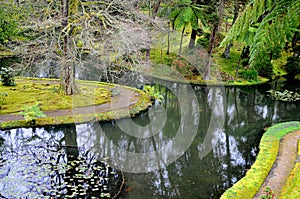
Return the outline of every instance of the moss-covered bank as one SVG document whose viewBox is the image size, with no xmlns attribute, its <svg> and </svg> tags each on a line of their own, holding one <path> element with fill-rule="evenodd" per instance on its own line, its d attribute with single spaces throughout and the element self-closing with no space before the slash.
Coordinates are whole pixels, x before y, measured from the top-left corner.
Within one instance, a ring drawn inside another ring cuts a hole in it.
<svg viewBox="0 0 300 199">
<path fill-rule="evenodd" d="M 82 91 L 81 95 L 75 96 L 68 96 L 56 93 L 56 88 L 58 85 L 58 79 L 33 79 L 23 78 L 17 80 L 17 87 L 8 87 L 5 89 L 12 89 L 13 92 L 8 92 L 9 99 L 5 99 L 5 108 L 2 112 L 13 113 L 9 115 L 1 113 L 0 116 L 0 121 L 5 121 L 0 124 L 0 128 L 1 130 L 20 127 L 27 127 L 53 125 L 57 125 L 77 123 L 82 123 L 94 121 L 108 121 L 114 119 L 119 119 L 125 117 L 133 116 L 147 109 L 152 103 L 150 97 L 143 91 L 130 87 L 112 84 L 89 81 L 78 81 Z M 38 102 L 41 106 L 41 110 L 48 116 L 45 118 L 38 118 L 35 123 L 23 121 L 17 113 L 18 113 L 23 105 L 32 105 Z M 121 94 L 113 94 L 111 91 L 112 88 L 117 88 Z M 22 93 L 26 93 L 26 97 L 22 97 Z M 55 100 L 50 98 L 55 95 Z M 88 108 L 93 111 L 84 110 Z M 130 98 L 135 98 L 131 102 Z M 5 118 L 11 118 L 7 121 Z M 16 96 L 19 100 L 15 100 Z M 9 101 L 13 100 L 13 104 Z M 77 111 L 72 111 L 77 109 Z"/>
<path fill-rule="evenodd" d="M 262 138 L 259 147 L 260 151 L 255 162 L 252 166 L 250 170 L 247 172 L 245 177 L 244 177 L 227 190 L 225 192 L 221 197 L 221 199 L 238 199 L 253 198 L 260 188 L 266 178 L 272 167 L 276 159 L 278 153 L 280 141 L 283 136 L 292 131 L 300 129 L 300 122 L 286 122 L 288 123 L 283 123 L 275 125 L 269 128 Z M 299 169 L 293 172 L 297 172 L 299 173 Z"/>
</svg>

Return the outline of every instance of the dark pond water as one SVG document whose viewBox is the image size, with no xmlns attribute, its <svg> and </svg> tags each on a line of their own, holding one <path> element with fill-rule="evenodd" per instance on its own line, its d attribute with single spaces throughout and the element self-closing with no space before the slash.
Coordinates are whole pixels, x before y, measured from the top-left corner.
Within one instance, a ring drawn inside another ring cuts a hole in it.
<svg viewBox="0 0 300 199">
<path fill-rule="evenodd" d="M 208 87 L 191 87 L 182 84 L 164 83 L 164 86 L 156 86 L 164 96 L 163 105 L 156 104 L 147 112 L 143 113 L 132 119 L 126 119 L 105 123 L 93 123 L 67 126 L 30 129 L 21 128 L 4 131 L 0 131 L 0 198 L 54 198 L 98 198 L 99 191 L 105 193 L 106 189 L 116 190 L 120 182 L 120 174 L 117 170 L 124 170 L 126 185 L 122 198 L 130 199 L 177 198 L 191 199 L 210 198 L 219 198 L 224 191 L 242 177 L 254 161 L 258 151 L 258 146 L 264 127 L 281 121 L 300 120 L 300 104 L 276 102 L 265 94 L 270 86 L 236 88 Z M 78 186 L 77 190 L 68 188 L 70 184 Z M 102 185 L 95 188 L 94 181 Z M 96 166 L 100 167 L 99 172 L 95 172 Z M 101 168 L 110 168 L 108 171 Z"/>
</svg>

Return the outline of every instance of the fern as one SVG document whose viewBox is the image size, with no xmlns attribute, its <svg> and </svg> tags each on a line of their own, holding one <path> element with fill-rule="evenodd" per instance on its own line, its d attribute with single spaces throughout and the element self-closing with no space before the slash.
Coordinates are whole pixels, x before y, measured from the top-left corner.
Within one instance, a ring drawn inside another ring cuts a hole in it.
<svg viewBox="0 0 300 199">
<path fill-rule="evenodd" d="M 175 28 L 179 29 L 183 27 L 185 27 L 189 25 L 193 28 L 191 29 L 197 29 L 199 26 L 199 21 L 201 22 L 204 27 L 206 24 L 205 20 L 203 16 L 202 8 L 198 5 L 194 5 L 191 0 L 178 0 L 175 6 L 174 7 L 170 6 L 172 10 L 169 16 L 169 18 L 174 24 Z M 165 7 L 167 7 L 166 4 Z"/>
<path fill-rule="evenodd" d="M 221 43 L 220 46 L 224 47 L 234 40 L 245 42 L 250 48 L 250 66 L 252 67 L 263 58 L 268 54 L 277 54 L 281 52 L 286 43 L 291 41 L 295 31 L 300 31 L 296 28 L 299 27 L 300 15 L 300 0 L 293 0 L 289 1 L 283 0 L 253 0 L 246 8 L 237 20 Z"/>
</svg>

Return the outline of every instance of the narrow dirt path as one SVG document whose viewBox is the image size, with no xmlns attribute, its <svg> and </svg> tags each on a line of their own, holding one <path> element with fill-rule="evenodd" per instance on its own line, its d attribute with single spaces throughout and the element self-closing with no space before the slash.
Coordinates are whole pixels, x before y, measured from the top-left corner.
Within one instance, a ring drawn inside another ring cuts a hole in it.
<svg viewBox="0 0 300 199">
<path fill-rule="evenodd" d="M 72 109 L 45 111 L 44 113 L 48 117 L 69 116 L 76 114 L 91 114 L 95 113 L 96 114 L 119 110 L 124 110 L 128 109 L 129 112 L 129 107 L 133 105 L 138 102 L 140 98 L 140 94 L 137 92 L 133 90 L 121 87 L 118 87 L 119 94 L 115 96 L 112 97 L 111 103 L 107 103 L 99 105 L 90 106 Z M 5 115 L 0 115 L 0 123 L 15 120 L 21 120 L 24 118 L 20 115 L 14 114 L 3 114 Z"/>
<path fill-rule="evenodd" d="M 298 130 L 289 133 L 282 138 L 280 142 L 279 151 L 275 162 L 272 168 L 260 189 L 260 191 L 255 195 L 254 199 L 260 199 L 263 193 L 264 193 L 264 189 L 267 185 L 268 186 L 272 189 L 275 194 L 275 198 L 279 198 L 281 191 L 286 183 L 288 178 L 294 167 L 296 162 L 297 162 L 297 151 L 298 141 L 300 138 L 300 130 Z"/>
</svg>

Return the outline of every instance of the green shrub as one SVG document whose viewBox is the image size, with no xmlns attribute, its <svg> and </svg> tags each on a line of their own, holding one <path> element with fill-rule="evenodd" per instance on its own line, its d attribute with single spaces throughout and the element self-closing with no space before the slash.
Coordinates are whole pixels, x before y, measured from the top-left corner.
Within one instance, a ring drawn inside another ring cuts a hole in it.
<svg viewBox="0 0 300 199">
<path fill-rule="evenodd" d="M 240 76 L 246 80 L 258 80 L 258 74 L 257 70 L 254 70 L 250 69 L 248 70 L 243 70 L 240 74 Z"/>
<path fill-rule="evenodd" d="M 40 109 L 39 105 L 37 104 L 36 104 L 32 106 L 26 106 L 24 107 L 22 112 L 19 112 L 19 114 L 23 116 L 27 122 L 33 122 L 31 123 L 35 124 L 37 118 L 43 117 L 47 117 L 46 116 Z"/>
<path fill-rule="evenodd" d="M 300 74 L 300 57 L 289 57 L 287 60 L 287 62 L 285 66 L 284 65 L 284 69 L 285 69 L 287 73 L 287 77 L 291 79 L 294 79 L 296 75 Z"/>
<path fill-rule="evenodd" d="M 154 86 L 146 85 L 145 85 L 143 89 L 148 95 L 154 99 L 159 101 L 161 104 L 163 97 L 160 93 L 159 91 L 156 91 Z"/>
<path fill-rule="evenodd" d="M 14 77 L 15 75 L 15 73 L 13 69 L 9 67 L 10 68 L 2 68 L 0 72 L 1 76 L 1 80 L 3 85 L 6 86 L 14 86 L 16 85 Z"/>
<path fill-rule="evenodd" d="M 291 102 L 298 101 L 300 100 L 300 94 L 292 91 L 286 90 L 282 91 L 284 92 L 278 91 L 272 89 L 268 91 L 267 92 L 275 99 L 281 101 Z"/>
<path fill-rule="evenodd" d="M 209 44 L 210 34 L 208 33 L 203 33 L 203 35 L 196 40 L 196 45 L 201 47 L 204 48 L 208 48 Z"/>
<path fill-rule="evenodd" d="M 0 97 L 0 111 L 2 108 L 2 106 L 4 103 L 5 98 L 9 95 L 8 94 L 7 92 L 1 92 Z"/>
<path fill-rule="evenodd" d="M 261 59 L 261 61 L 257 62 L 256 61 L 255 69 L 257 69 L 259 75 L 263 77 L 265 77 L 271 79 L 273 75 L 273 66 L 271 62 L 269 61 L 271 60 L 265 59 Z"/>
</svg>

